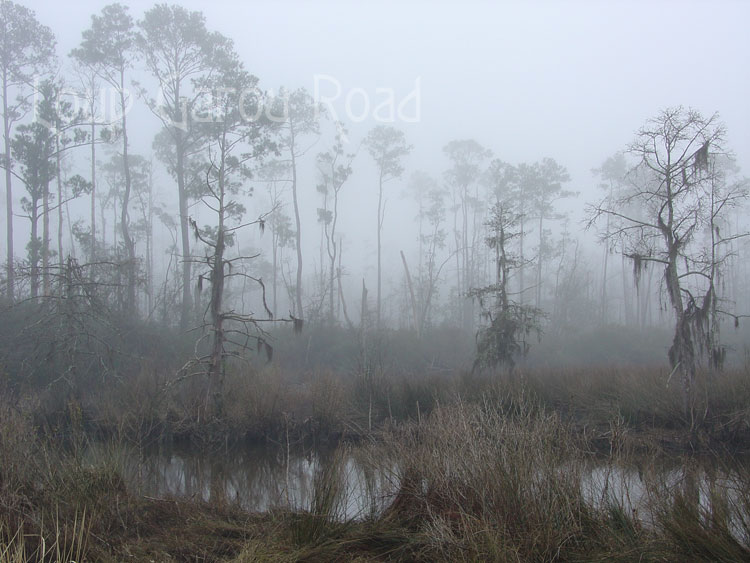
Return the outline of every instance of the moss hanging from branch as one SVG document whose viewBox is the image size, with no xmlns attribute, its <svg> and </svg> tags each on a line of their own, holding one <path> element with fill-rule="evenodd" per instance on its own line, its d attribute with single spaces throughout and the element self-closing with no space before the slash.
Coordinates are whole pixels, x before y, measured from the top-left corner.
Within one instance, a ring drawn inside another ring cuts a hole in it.
<svg viewBox="0 0 750 563">
<path fill-rule="evenodd" d="M 694 154 L 693 169 L 696 174 L 701 171 L 708 171 L 708 152 L 710 141 L 706 141 Z"/>
<path fill-rule="evenodd" d="M 632 260 L 633 266 L 633 274 L 635 286 L 637 290 L 640 288 L 640 282 L 642 275 L 643 271 L 647 268 L 648 261 L 647 260 L 648 256 L 634 252 L 629 254 L 625 255 Z"/>
</svg>

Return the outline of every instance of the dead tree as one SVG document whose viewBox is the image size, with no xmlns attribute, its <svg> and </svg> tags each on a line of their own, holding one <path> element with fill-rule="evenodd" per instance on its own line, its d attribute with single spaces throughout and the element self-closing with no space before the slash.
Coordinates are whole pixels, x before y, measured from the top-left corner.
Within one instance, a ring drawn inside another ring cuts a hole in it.
<svg viewBox="0 0 750 563">
<path fill-rule="evenodd" d="M 637 280 L 642 269 L 650 265 L 662 268 L 664 290 L 675 319 L 673 340 L 668 356 L 673 374 L 680 373 L 685 413 L 692 421 L 694 386 L 699 355 L 707 342 L 705 335 L 708 325 L 709 313 L 716 297 L 711 271 L 717 266 L 716 257 L 708 257 L 701 249 L 700 234 L 722 216 L 733 196 L 724 194 L 724 204 L 711 200 L 718 177 L 711 161 L 725 154 L 723 144 L 725 130 L 715 114 L 706 119 L 695 110 L 679 107 L 665 109 L 642 127 L 627 151 L 637 160 L 628 176 L 629 188 L 615 197 L 605 199 L 589 208 L 589 227 L 601 218 L 610 217 L 618 224 L 602 237 L 622 242 L 623 254 L 632 261 Z"/>
</svg>

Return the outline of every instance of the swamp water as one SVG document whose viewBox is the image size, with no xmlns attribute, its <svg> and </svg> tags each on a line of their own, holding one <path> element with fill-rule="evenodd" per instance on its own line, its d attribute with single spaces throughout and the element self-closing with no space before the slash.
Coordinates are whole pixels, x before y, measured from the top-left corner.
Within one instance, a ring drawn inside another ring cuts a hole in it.
<svg viewBox="0 0 750 563">
<path fill-rule="evenodd" d="M 166 448 L 147 450 L 101 444 L 90 449 L 91 461 L 106 456 L 117 463 L 131 492 L 151 498 L 179 497 L 189 499 L 235 503 L 252 513 L 278 509 L 315 510 L 316 497 L 329 493 L 333 475 L 337 497 L 336 507 L 330 514 L 339 520 L 360 519 L 378 515 L 389 506 L 398 491 L 399 471 L 385 459 L 374 462 L 355 448 L 338 451 L 331 449 L 289 449 L 272 445 L 198 451 L 178 448 Z M 750 544 L 750 470 L 746 464 L 727 467 L 712 460 L 683 460 L 675 459 L 651 463 L 625 464 L 602 460 L 579 463 L 570 468 L 562 467 L 559 471 L 577 471 L 580 478 L 582 496 L 593 506 L 605 509 L 613 507 L 634 515 L 645 526 L 657 523 L 659 510 L 667 510 L 678 496 L 694 507 L 708 520 L 718 515 L 725 517 L 733 537 Z"/>
<path fill-rule="evenodd" d="M 376 515 L 386 508 L 397 488 L 396 483 L 390 480 L 396 473 L 392 471 L 373 471 L 354 454 L 337 452 L 333 449 L 287 449 L 272 445 L 198 451 L 181 448 L 164 448 L 140 451 L 134 448 L 106 446 L 93 447 L 89 455 L 114 457 L 129 488 L 133 493 L 152 498 L 176 497 L 206 501 L 236 503 L 247 511 L 260 512 L 276 509 L 311 510 L 316 499 L 316 486 L 319 494 L 324 482 L 329 483 L 334 478 L 338 502 L 333 514 L 341 520 L 357 519 Z"/>
</svg>

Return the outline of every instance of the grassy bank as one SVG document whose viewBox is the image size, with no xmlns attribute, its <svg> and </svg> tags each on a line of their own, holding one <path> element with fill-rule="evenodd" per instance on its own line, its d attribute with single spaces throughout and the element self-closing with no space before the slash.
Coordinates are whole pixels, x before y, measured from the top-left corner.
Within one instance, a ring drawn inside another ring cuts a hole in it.
<svg viewBox="0 0 750 563">
<path fill-rule="evenodd" d="M 45 389 L 28 401 L 36 403 L 33 413 L 37 426 L 65 430 L 80 421 L 89 432 L 138 442 L 174 440 L 196 443 L 280 440 L 290 437 L 335 442 L 341 439 L 359 439 L 386 425 L 415 420 L 428 414 L 438 406 L 487 401 L 504 406 L 522 396 L 534 401 L 573 425 L 596 447 L 608 449 L 613 441 L 625 439 L 657 440 L 678 450 L 695 451 L 722 447 L 740 454 L 750 448 L 750 375 L 741 369 L 715 374 L 699 374 L 691 411 L 686 414 L 678 381 L 669 381 L 669 371 L 658 368 L 635 368 L 535 369 L 517 373 L 514 377 L 472 375 L 464 372 L 415 373 L 383 372 L 331 372 L 285 373 L 272 365 L 257 369 L 231 368 L 224 381 L 220 410 L 206 411 L 206 386 L 203 378 L 172 385 L 156 372 L 142 372 L 134 377 L 98 386 L 79 396 L 55 395 L 54 388 Z"/>
<path fill-rule="evenodd" d="M 336 458 L 317 473 L 312 504 L 306 512 L 280 508 L 264 514 L 249 514 L 225 499 L 206 503 L 188 499 L 143 497 L 127 487 L 116 455 L 92 461 L 82 454 L 82 441 L 63 448 L 38 432 L 28 417 L 4 404 L 0 418 L 0 434 L 3 464 L 0 479 L 0 561 L 303 561 L 634 561 L 736 561 L 750 558 L 750 473 L 742 465 L 700 464 L 688 457 L 680 458 L 679 478 L 666 478 L 660 464 L 666 455 L 654 443 L 649 454 L 634 451 L 626 440 L 606 455 L 592 450 L 581 430 L 535 399 L 516 397 L 501 404 L 488 399 L 480 403 L 461 402 L 438 406 L 415 421 L 391 424 L 357 445 L 342 445 Z M 353 459 L 388 485 L 372 491 L 372 508 L 346 519 L 344 509 L 353 491 L 345 485 L 346 459 Z M 592 463 L 607 477 L 623 467 L 638 467 L 640 497 L 636 504 L 631 497 L 635 492 L 613 486 L 591 487 Z"/>
</svg>

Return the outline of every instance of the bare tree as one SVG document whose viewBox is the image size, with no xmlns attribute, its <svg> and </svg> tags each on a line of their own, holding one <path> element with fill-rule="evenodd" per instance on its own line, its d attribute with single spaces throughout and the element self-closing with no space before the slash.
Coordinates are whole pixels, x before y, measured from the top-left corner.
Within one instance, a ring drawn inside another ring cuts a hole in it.
<svg viewBox="0 0 750 563">
<path fill-rule="evenodd" d="M 535 304 L 538 309 L 541 304 L 543 277 L 543 266 L 547 245 L 544 226 L 545 220 L 563 218 L 555 209 L 555 202 L 562 198 L 571 197 L 577 195 L 574 191 L 562 189 L 562 184 L 569 181 L 570 177 L 566 169 L 551 158 L 545 158 L 540 162 L 534 165 L 536 175 L 531 197 L 532 205 L 531 212 L 535 214 L 538 221 L 538 227 L 539 243 L 537 257 L 537 271 L 535 285 Z"/>
<path fill-rule="evenodd" d="M 652 264 L 663 268 L 663 279 L 667 297 L 674 315 L 674 337 L 668 356 L 673 371 L 681 374 L 685 414 L 691 416 L 697 356 L 708 341 L 704 336 L 715 298 L 711 271 L 717 265 L 715 257 L 707 259 L 697 240 L 702 229 L 712 229 L 728 208 L 727 203 L 736 199 L 732 192 L 721 195 L 714 189 L 719 180 L 712 160 L 724 154 L 723 142 L 725 131 L 716 114 L 706 118 L 695 110 L 679 107 L 665 109 L 642 126 L 628 150 L 637 160 L 637 165 L 629 175 L 631 186 L 627 193 L 604 200 L 590 208 L 590 225 L 600 218 L 609 216 L 619 221 L 618 226 L 603 236 L 622 240 L 624 254 L 633 261 L 635 271 L 639 272 L 645 265 Z M 635 206 L 643 211 L 639 214 L 629 212 Z M 712 199 L 711 193 L 718 195 L 718 200 Z"/>
<path fill-rule="evenodd" d="M 438 252 L 444 248 L 447 234 L 444 228 L 445 214 L 446 210 L 445 203 L 447 192 L 436 180 L 424 172 L 419 171 L 412 174 L 408 188 L 411 195 L 416 199 L 418 207 L 417 219 L 418 223 L 418 256 L 417 279 L 415 295 L 412 299 L 415 312 L 417 334 L 419 335 L 430 325 L 432 308 L 437 298 L 440 274 L 443 268 L 454 255 L 450 254 L 442 263 L 438 263 Z"/>
<path fill-rule="evenodd" d="M 287 185 L 291 183 L 291 170 L 287 163 L 281 160 L 272 160 L 261 167 L 257 175 L 262 181 L 266 182 L 267 192 L 269 197 L 271 210 L 268 220 L 268 226 L 271 232 L 272 274 L 272 300 L 271 309 L 274 315 L 278 315 L 278 281 L 280 265 L 283 261 L 283 250 L 293 242 L 294 234 L 291 228 L 291 219 L 284 211 L 283 196 Z"/>
</svg>

